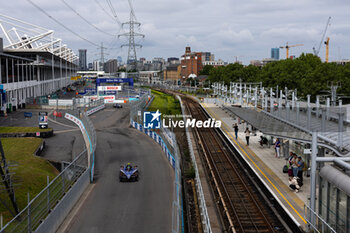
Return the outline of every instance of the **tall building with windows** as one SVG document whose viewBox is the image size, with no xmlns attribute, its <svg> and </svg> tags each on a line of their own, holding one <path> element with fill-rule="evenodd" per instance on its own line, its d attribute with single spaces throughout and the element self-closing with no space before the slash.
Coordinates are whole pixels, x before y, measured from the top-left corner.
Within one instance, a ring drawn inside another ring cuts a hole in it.
<svg viewBox="0 0 350 233">
<path fill-rule="evenodd" d="M 214 61 L 212 60 L 213 56 L 211 55 L 214 55 L 209 52 L 202 52 L 202 62 L 209 61 Z"/>
<path fill-rule="evenodd" d="M 79 49 L 79 70 L 84 71 L 88 70 L 87 69 L 87 56 L 86 58 L 87 50 L 85 49 Z"/>
<path fill-rule="evenodd" d="M 199 73 L 203 68 L 202 59 L 202 53 L 195 52 L 191 52 L 191 48 L 190 47 L 186 47 L 185 54 L 181 56 L 181 71 L 180 73 L 182 82 L 187 81 L 191 74 L 192 78 L 193 76 L 198 77 Z"/>
<path fill-rule="evenodd" d="M 118 63 L 117 59 L 112 59 L 108 60 L 104 65 L 104 69 L 105 67 L 104 71 L 107 73 L 117 73 L 118 71 Z"/>
<path fill-rule="evenodd" d="M 271 58 L 274 59 L 279 60 L 279 48 L 271 48 Z"/>
</svg>

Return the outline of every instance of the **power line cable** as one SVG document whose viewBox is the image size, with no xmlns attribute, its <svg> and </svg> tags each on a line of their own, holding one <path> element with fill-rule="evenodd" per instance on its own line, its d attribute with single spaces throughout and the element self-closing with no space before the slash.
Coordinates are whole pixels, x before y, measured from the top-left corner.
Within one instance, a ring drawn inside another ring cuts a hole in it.
<svg viewBox="0 0 350 233">
<path fill-rule="evenodd" d="M 107 15 L 113 19 L 115 21 L 117 20 L 114 18 L 115 17 L 111 15 L 102 5 L 98 0 L 94 0 L 96 4 L 100 7 L 102 11 L 104 11 L 106 14 Z"/>
<path fill-rule="evenodd" d="M 61 0 L 66 6 L 76 14 L 83 20 L 88 24 L 93 27 L 97 30 L 101 32 L 110 36 L 117 36 L 115 35 L 114 35 L 108 32 L 102 30 L 94 25 L 85 18 L 80 14 L 73 8 L 64 0 Z"/>
<path fill-rule="evenodd" d="M 44 10 L 41 8 L 36 4 L 32 1 L 30 0 L 26 0 L 30 3 L 36 8 L 47 16 L 55 22 L 67 30 L 81 39 L 97 47 L 99 47 L 99 45 L 83 37 L 66 26 L 53 17 Z"/>
<path fill-rule="evenodd" d="M 108 4 L 113 16 L 114 16 L 114 17 L 116 21 L 119 25 L 121 28 L 122 24 L 117 15 L 115 9 L 112 4 L 110 0 L 106 0 L 107 4 Z"/>
<path fill-rule="evenodd" d="M 137 20 L 133 6 L 132 2 L 130 1 L 132 0 L 128 0 L 129 5 L 132 13 L 135 19 L 136 22 Z"/>
</svg>

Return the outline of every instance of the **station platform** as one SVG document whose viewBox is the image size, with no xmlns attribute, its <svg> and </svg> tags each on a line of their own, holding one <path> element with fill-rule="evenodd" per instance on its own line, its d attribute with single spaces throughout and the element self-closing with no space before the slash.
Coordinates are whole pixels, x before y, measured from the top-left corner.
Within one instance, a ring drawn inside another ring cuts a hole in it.
<svg viewBox="0 0 350 233">
<path fill-rule="evenodd" d="M 310 178 L 306 176 L 304 171 L 303 181 L 303 185 L 298 193 L 297 193 L 289 188 L 288 178 L 288 174 L 283 173 L 283 166 L 286 165 L 287 161 L 284 157 L 276 158 L 275 155 L 274 145 L 261 147 L 259 142 L 261 133 L 257 132 L 256 136 L 251 134 L 248 147 L 246 144 L 245 131 L 246 127 L 246 123 L 238 124 L 239 129 L 237 141 L 235 138 L 233 126 L 238 120 L 231 117 L 229 113 L 226 112 L 215 104 L 204 101 L 201 104 L 211 116 L 211 117 L 222 121 L 221 129 L 225 132 L 233 144 L 245 159 L 260 177 L 269 189 L 273 192 L 275 197 L 279 200 L 279 202 L 292 218 L 299 224 L 302 229 L 307 230 L 307 223 L 304 217 L 304 203 L 308 202 L 310 190 Z"/>
</svg>

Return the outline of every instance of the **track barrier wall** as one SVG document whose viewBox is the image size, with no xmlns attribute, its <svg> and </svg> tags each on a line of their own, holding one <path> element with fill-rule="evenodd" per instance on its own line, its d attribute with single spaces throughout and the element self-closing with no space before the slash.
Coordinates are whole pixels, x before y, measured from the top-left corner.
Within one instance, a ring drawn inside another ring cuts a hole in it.
<svg viewBox="0 0 350 233">
<path fill-rule="evenodd" d="M 149 92 L 140 97 L 138 101 L 133 102 L 130 107 L 130 124 L 136 129 L 144 133 L 156 141 L 161 147 L 170 164 L 174 170 L 175 174 L 175 190 L 172 213 L 172 233 L 177 233 L 184 232 L 183 217 L 182 199 L 181 186 L 181 171 L 179 157 L 179 152 L 176 140 L 174 133 L 169 130 L 165 130 L 164 128 L 161 128 L 158 133 L 154 132 L 153 130 L 144 128 L 142 122 L 143 111 L 150 105 L 153 100 L 153 96 L 152 98 L 150 90 Z"/>
</svg>

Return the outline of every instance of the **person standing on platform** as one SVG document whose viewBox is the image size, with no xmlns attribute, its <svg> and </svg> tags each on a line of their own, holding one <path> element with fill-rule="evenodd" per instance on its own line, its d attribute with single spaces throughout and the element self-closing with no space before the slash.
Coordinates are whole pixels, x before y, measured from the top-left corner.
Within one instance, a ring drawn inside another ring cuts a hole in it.
<svg viewBox="0 0 350 233">
<path fill-rule="evenodd" d="M 275 144 L 274 148 L 275 146 L 275 157 L 279 158 L 280 156 L 280 142 L 278 138 L 277 137 Z"/>
<path fill-rule="evenodd" d="M 236 122 L 233 127 L 234 129 L 236 141 L 238 138 L 238 129 L 239 131 L 238 126 Z"/>
<path fill-rule="evenodd" d="M 303 182 L 303 174 L 304 162 L 300 156 L 299 156 L 297 160 L 297 165 L 298 167 L 297 178 L 298 176 L 301 181 L 302 184 Z"/>
<path fill-rule="evenodd" d="M 292 152 L 290 152 L 290 157 L 288 159 L 288 163 L 287 161 L 288 165 L 288 175 L 289 177 L 293 177 L 292 162 L 294 158 L 294 153 Z"/>
<path fill-rule="evenodd" d="M 247 146 L 249 146 L 250 130 L 249 131 L 248 126 L 245 131 L 246 137 Z"/>
<path fill-rule="evenodd" d="M 297 177 L 298 173 L 298 164 L 297 166 L 298 162 L 297 155 L 295 154 L 294 153 L 292 161 L 291 164 L 292 162 L 293 177 Z"/>
</svg>

